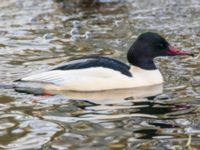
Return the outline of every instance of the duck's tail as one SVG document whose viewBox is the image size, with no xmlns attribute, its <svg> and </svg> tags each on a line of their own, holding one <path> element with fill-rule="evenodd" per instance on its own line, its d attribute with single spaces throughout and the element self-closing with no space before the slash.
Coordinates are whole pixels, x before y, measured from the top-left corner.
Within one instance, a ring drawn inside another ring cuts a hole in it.
<svg viewBox="0 0 200 150">
<path fill-rule="evenodd" d="M 14 89 L 16 87 L 16 83 L 0 83 L 0 89 Z"/>
<path fill-rule="evenodd" d="M 29 82 L 12 82 L 10 83 L 0 83 L 0 89 L 12 89 L 18 92 L 20 92 L 36 95 L 55 95 L 51 93 L 46 91 L 45 88 L 46 84 L 39 83 Z"/>
</svg>

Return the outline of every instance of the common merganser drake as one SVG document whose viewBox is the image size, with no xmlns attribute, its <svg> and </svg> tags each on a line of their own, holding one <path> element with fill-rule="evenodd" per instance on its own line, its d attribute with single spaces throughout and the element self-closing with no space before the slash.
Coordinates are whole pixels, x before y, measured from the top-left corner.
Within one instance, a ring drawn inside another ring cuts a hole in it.
<svg viewBox="0 0 200 150">
<path fill-rule="evenodd" d="M 20 82 L 34 82 L 49 83 L 60 87 L 61 90 L 78 91 L 99 91 L 119 89 L 124 89 L 157 85 L 163 83 L 163 78 L 160 72 L 156 67 L 153 61 L 155 57 L 164 56 L 187 55 L 192 55 L 191 53 L 185 52 L 174 48 L 162 37 L 156 33 L 147 32 L 140 35 L 133 44 L 128 51 L 127 56 L 128 61 L 130 64 L 130 66 L 120 61 L 110 58 L 100 56 L 83 58 L 67 62 L 52 69 L 45 72 L 23 78 L 15 81 Z"/>
</svg>

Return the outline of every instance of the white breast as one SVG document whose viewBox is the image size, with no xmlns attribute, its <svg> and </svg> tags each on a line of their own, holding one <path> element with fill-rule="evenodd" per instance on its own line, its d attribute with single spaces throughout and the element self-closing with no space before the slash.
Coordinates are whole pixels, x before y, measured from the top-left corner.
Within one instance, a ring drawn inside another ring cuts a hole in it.
<svg viewBox="0 0 200 150">
<path fill-rule="evenodd" d="M 60 88 L 60 90 L 83 91 L 100 91 L 114 89 L 123 89 L 154 85 L 163 83 L 163 79 L 161 73 L 157 70 L 150 71 L 148 70 L 144 70 L 140 68 L 134 66 L 130 68 L 130 72 L 132 73 L 132 77 L 129 77 L 117 71 L 107 68 L 100 67 L 72 70 L 54 70 L 35 75 L 24 78 L 22 80 L 26 81 L 30 81 L 49 82 L 58 85 Z"/>
</svg>

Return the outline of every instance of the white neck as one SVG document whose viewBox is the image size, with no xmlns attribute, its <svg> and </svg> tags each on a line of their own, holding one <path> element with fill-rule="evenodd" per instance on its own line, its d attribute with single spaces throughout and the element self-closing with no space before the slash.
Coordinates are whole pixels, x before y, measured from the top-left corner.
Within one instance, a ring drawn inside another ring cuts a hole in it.
<svg viewBox="0 0 200 150">
<path fill-rule="evenodd" d="M 146 86 L 152 85 L 159 84 L 163 83 L 163 79 L 162 75 L 158 69 L 152 70 L 147 70 L 140 68 L 136 66 L 131 66 L 130 71 L 132 73 L 134 80 L 136 83 L 137 84 L 141 86 L 143 85 Z"/>
</svg>

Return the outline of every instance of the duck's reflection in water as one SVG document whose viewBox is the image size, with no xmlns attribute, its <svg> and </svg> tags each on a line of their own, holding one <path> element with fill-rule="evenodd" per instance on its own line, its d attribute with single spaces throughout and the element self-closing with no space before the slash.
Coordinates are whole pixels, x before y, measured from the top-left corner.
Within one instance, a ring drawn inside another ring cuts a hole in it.
<svg viewBox="0 0 200 150">
<path fill-rule="evenodd" d="M 85 92 L 67 91 L 57 91 L 57 93 L 61 93 L 70 99 L 81 100 L 87 100 L 97 104 L 116 104 L 133 101 L 143 101 L 144 99 L 145 98 L 150 99 L 154 99 L 152 98 L 156 96 L 155 95 L 161 94 L 163 90 L 163 85 L 161 84 L 157 85 L 145 87 L 135 88 L 130 89 L 114 90 L 101 91 L 93 92 Z M 55 90 L 54 93 L 56 93 Z"/>
<path fill-rule="evenodd" d="M 174 118 L 192 111 L 191 107 L 187 105 L 187 102 L 176 101 L 172 102 L 173 100 L 169 98 L 159 98 L 158 95 L 162 94 L 163 90 L 163 85 L 162 84 L 158 85 L 131 89 L 118 90 L 114 90 L 97 92 L 83 92 L 67 91 L 51 90 L 47 92 L 54 92 L 58 97 L 52 98 L 54 102 L 59 96 L 64 97 L 68 100 L 73 103 L 74 102 L 76 106 L 83 110 L 84 113 L 78 113 L 75 120 L 102 120 L 117 119 L 125 117 L 136 117 L 159 118 Z"/>
<path fill-rule="evenodd" d="M 67 91 L 59 90 L 60 88 L 55 86 L 45 85 L 46 86 L 36 85 L 32 84 L 33 89 L 29 84 L 29 88 L 21 86 L 18 90 L 26 90 L 30 93 L 43 93 L 41 92 L 37 92 L 41 90 L 46 93 L 50 93 L 54 95 L 43 99 L 39 101 L 40 103 L 55 104 L 59 105 L 69 103 L 74 106 L 82 110 L 83 111 L 77 112 L 75 117 L 64 117 L 61 121 L 78 120 L 109 120 L 127 117 L 136 117 L 159 118 L 175 118 L 190 112 L 194 109 L 191 106 L 187 104 L 187 101 L 181 101 L 177 99 L 173 99 L 169 97 L 161 97 L 158 95 L 162 95 L 163 90 L 163 86 L 162 84 L 151 86 L 138 88 L 119 90 L 113 90 L 94 92 L 87 92 Z M 163 95 L 167 95 L 166 93 Z"/>
</svg>

